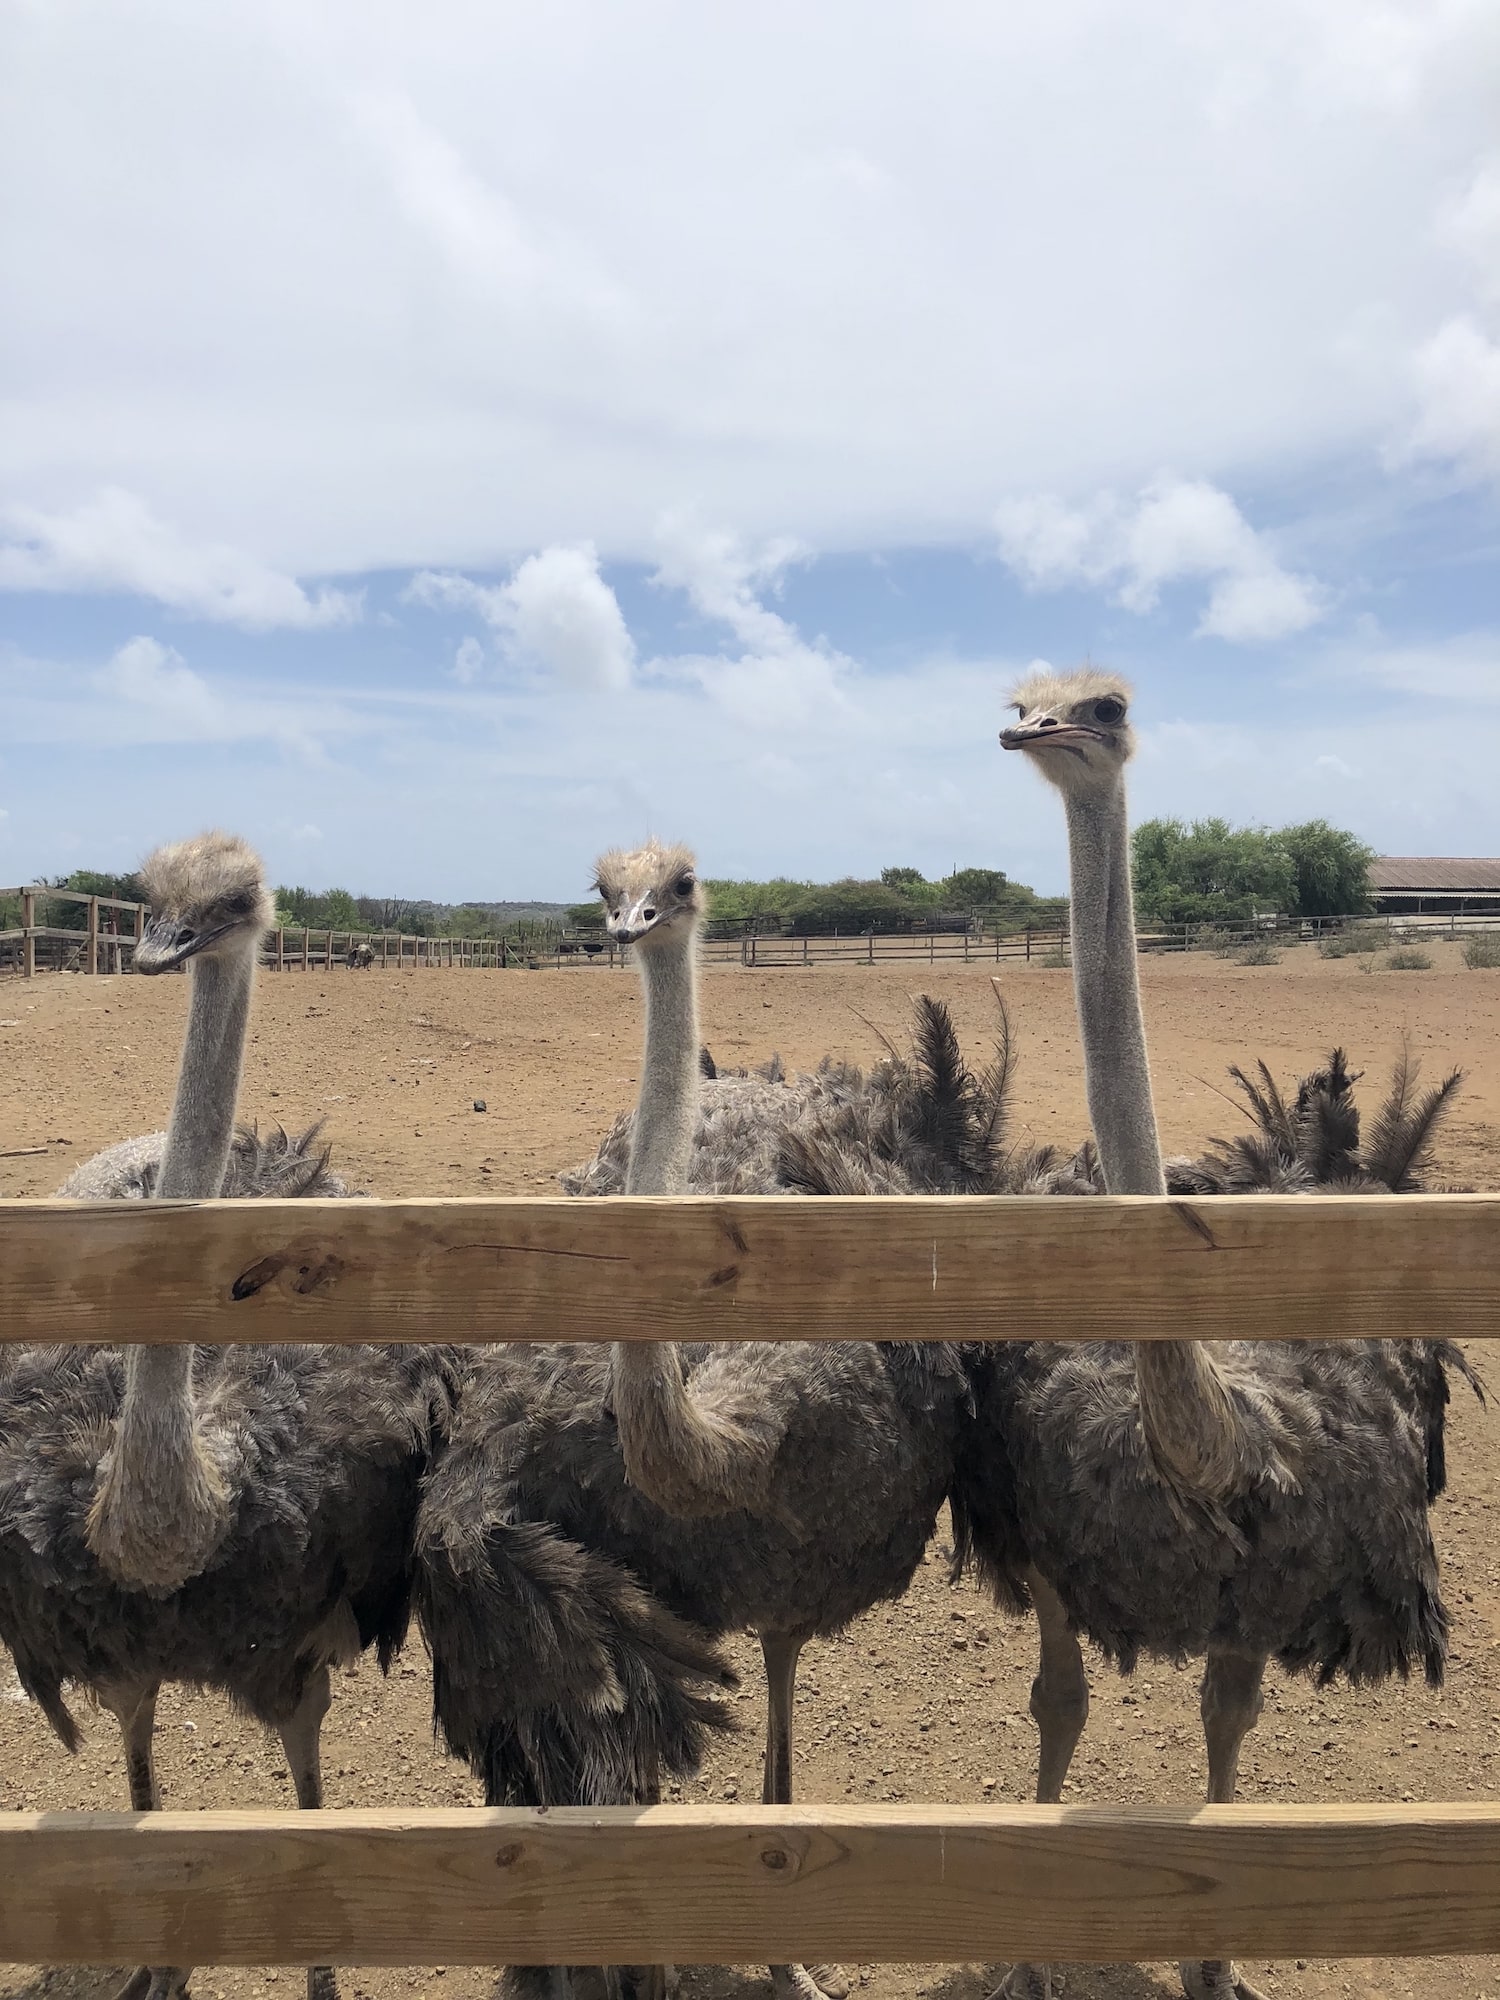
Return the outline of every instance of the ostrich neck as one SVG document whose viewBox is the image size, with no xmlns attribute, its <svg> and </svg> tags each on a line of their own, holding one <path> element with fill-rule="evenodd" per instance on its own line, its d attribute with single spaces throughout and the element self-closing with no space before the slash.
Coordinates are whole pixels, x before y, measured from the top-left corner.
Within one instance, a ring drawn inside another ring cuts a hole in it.
<svg viewBox="0 0 1500 2000">
<path fill-rule="evenodd" d="M 1111 1194 L 1165 1195 L 1166 1186 L 1154 1109 L 1138 976 L 1128 822 L 1123 781 L 1101 803 L 1068 797 L 1072 955 L 1089 1111 L 1107 1191 Z M 1199 1342 L 1155 1341 L 1135 1345 L 1135 1365 L 1142 1426 L 1152 1457 L 1168 1479 L 1194 1493 L 1222 1499 L 1239 1480 L 1240 1436 L 1233 1405 L 1214 1357 Z"/>
<path fill-rule="evenodd" d="M 687 1189 L 698 1103 L 699 1051 L 695 933 L 686 927 L 681 942 L 676 937 L 639 952 L 645 1007 L 645 1053 L 626 1182 L 626 1194 L 677 1194 Z"/>
<path fill-rule="evenodd" d="M 1070 853 L 1071 930 L 1076 1002 L 1083 1048 L 1088 1106 L 1107 1190 L 1111 1194 L 1163 1194 L 1166 1190 L 1155 1118 L 1138 977 L 1127 815 L 1122 784 L 1102 806 L 1069 797 L 1067 808 Z"/>
<path fill-rule="evenodd" d="M 203 1568 L 227 1525 L 227 1499 L 222 1478 L 207 1449 L 194 1400 L 191 1344 L 129 1345 L 124 1350 L 125 1386 L 110 1463 L 90 1520 L 90 1541 L 101 1561 L 121 1582 L 159 1590 L 173 1589 Z M 219 1196 L 229 1158 L 254 972 L 253 952 L 201 959 L 193 961 L 187 1032 L 157 1189 L 157 1199 L 207 1199 Z"/>
<path fill-rule="evenodd" d="M 674 1342 L 616 1342 L 612 1359 L 614 1409 L 627 1474 L 632 1483 L 663 1509 L 680 1517 L 718 1512 L 735 1502 L 725 1491 L 734 1486 L 734 1437 L 697 1404 L 684 1375 L 680 1354 Z M 700 1079 L 695 935 L 689 927 L 682 939 L 665 939 L 638 954 L 645 999 L 645 1052 L 626 1183 L 627 1195 L 671 1195 L 687 1190 L 698 1104 Z"/>
</svg>

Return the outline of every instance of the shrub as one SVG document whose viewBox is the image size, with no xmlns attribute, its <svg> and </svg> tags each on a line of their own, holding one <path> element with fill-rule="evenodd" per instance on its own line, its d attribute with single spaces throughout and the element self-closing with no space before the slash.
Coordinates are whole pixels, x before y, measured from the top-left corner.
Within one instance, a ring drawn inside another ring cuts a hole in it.
<svg viewBox="0 0 1500 2000">
<path fill-rule="evenodd" d="M 1040 957 L 1035 962 L 1048 969 L 1065 969 L 1069 967 L 1070 961 L 1066 948 L 1057 948 Z"/>
<path fill-rule="evenodd" d="M 1397 970 L 1427 970 L 1432 968 L 1433 960 L 1427 952 L 1417 948 L 1401 948 L 1391 952 L 1385 962 L 1388 969 Z"/>
<path fill-rule="evenodd" d="M 1240 953 L 1236 962 L 1243 966 L 1266 966 L 1280 963 L 1280 954 L 1273 947 L 1269 939 L 1261 939 L 1253 943 Z"/>
<path fill-rule="evenodd" d="M 1371 954 L 1385 948 L 1389 943 L 1389 932 L 1381 925 L 1355 924 L 1323 938 L 1319 945 L 1320 956 L 1329 959 L 1341 959 L 1350 955 Z"/>
<path fill-rule="evenodd" d="M 1211 926 L 1198 926 L 1189 934 L 1188 948 L 1195 951 L 1207 951 L 1220 958 L 1229 958 L 1236 948 L 1234 934 L 1228 930 Z"/>
<path fill-rule="evenodd" d="M 1466 940 L 1463 947 L 1464 964 L 1470 969 L 1500 969 L 1500 933 L 1493 932 L 1474 936 Z"/>
</svg>

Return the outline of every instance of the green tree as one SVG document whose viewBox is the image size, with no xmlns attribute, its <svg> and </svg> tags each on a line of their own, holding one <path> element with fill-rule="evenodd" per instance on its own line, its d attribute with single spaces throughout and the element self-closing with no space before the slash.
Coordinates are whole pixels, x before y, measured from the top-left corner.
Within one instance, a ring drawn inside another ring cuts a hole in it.
<svg viewBox="0 0 1500 2000">
<path fill-rule="evenodd" d="M 836 931 L 845 934 L 909 930 L 916 914 L 909 899 L 882 882 L 848 879 L 807 888 L 788 913 L 788 927 L 795 935 L 814 935 Z"/>
<path fill-rule="evenodd" d="M 1173 819 L 1146 820 L 1134 830 L 1133 846 L 1137 904 L 1143 915 L 1166 924 L 1243 920 L 1254 914 L 1294 911 L 1296 900 L 1296 873 L 1291 854 L 1275 833 L 1263 828 L 1232 828 L 1226 819 L 1215 817 L 1188 823 Z"/>
<path fill-rule="evenodd" d="M 880 880 L 882 884 L 899 892 L 908 892 L 913 889 L 929 886 L 920 870 L 914 867 L 897 866 L 881 869 Z"/>
<path fill-rule="evenodd" d="M 334 888 L 325 892 L 321 899 L 323 927 L 341 931 L 354 931 L 364 928 L 355 898 L 347 889 Z"/>
<path fill-rule="evenodd" d="M 1322 818 L 1282 829 L 1277 837 L 1291 857 L 1295 878 L 1294 914 L 1309 917 L 1367 913 L 1373 908 L 1367 873 L 1375 851 L 1350 832 L 1336 828 Z"/>
<path fill-rule="evenodd" d="M 980 867 L 968 867 L 956 870 L 939 885 L 946 902 L 960 908 L 973 909 L 1004 903 L 1011 885 L 1003 871 Z"/>
</svg>

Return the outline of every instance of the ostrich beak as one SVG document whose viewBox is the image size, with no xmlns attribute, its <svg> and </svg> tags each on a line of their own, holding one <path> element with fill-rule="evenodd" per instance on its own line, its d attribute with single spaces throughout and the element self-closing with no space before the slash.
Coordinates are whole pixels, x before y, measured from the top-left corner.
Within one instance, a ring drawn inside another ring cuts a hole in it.
<svg viewBox="0 0 1500 2000">
<path fill-rule="evenodd" d="M 1105 741 L 1104 732 L 1079 723 L 1065 722 L 1049 714 L 1044 713 L 1031 716 L 998 732 L 1001 745 L 1005 750 L 1032 750 L 1053 745 L 1075 748 L 1080 745 Z"/>
<path fill-rule="evenodd" d="M 148 924 L 134 954 L 134 967 L 137 972 L 149 975 L 174 969 L 223 937 L 236 926 L 231 922 L 209 930 L 200 931 L 178 919 L 158 916 Z"/>
</svg>

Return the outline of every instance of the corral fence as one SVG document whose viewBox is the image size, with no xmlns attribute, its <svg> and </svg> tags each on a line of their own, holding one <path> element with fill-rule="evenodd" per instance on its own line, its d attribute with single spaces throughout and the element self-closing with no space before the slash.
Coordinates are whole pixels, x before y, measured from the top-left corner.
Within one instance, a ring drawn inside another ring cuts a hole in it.
<svg viewBox="0 0 1500 2000">
<path fill-rule="evenodd" d="M 0 1814 L 0 1960 L 76 1964 L 424 1964 L 1031 1960 L 1116 1962 L 1205 1956 L 1322 1957 L 1490 1952 L 1500 1948 L 1500 1803 L 1104 1807 L 828 1804 L 688 1805 L 607 1808 Z M 0 1204 L 0 1341 L 286 1341 L 569 1340 L 935 1338 L 1500 1338 L 1500 1196 L 1039 1200 L 1020 1198 L 294 1201 Z"/>
<path fill-rule="evenodd" d="M 269 932 L 260 957 L 263 971 L 326 972 L 356 965 L 388 970 L 621 968 L 630 954 L 597 928 L 477 939 L 285 926 Z M 703 962 L 767 969 L 818 964 L 939 963 L 1068 962 L 1068 924 L 1003 928 L 978 912 L 968 930 L 941 928 L 801 935 L 756 926 L 711 926 L 700 947 Z M 0 891 L 0 904 L 20 902 L 21 927 L 0 930 L 0 974 L 56 970 L 127 973 L 149 912 L 146 905 L 40 886 Z M 1257 942 L 1319 943 L 1352 929 L 1371 950 L 1404 942 L 1451 939 L 1500 929 L 1500 915 L 1437 914 L 1287 919 L 1272 917 L 1222 926 L 1204 923 L 1157 927 L 1136 933 L 1140 953 L 1214 950 L 1226 954 Z M 37 924 L 47 900 L 88 906 L 85 929 Z"/>
</svg>

